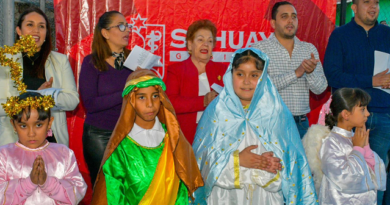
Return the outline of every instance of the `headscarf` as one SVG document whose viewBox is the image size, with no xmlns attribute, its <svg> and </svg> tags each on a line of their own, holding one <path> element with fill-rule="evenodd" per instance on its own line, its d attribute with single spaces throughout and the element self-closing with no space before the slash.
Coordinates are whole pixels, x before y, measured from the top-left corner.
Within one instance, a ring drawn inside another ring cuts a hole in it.
<svg viewBox="0 0 390 205">
<path fill-rule="evenodd" d="M 161 103 L 160 109 L 157 116 L 158 116 L 160 122 L 165 124 L 168 132 L 169 138 L 173 152 L 176 173 L 180 179 L 186 186 L 190 195 L 199 187 L 203 185 L 203 181 L 195 159 L 194 153 L 189 143 L 184 136 L 181 130 L 173 107 L 167 96 L 163 90 L 162 85 L 157 83 L 153 83 L 148 86 L 157 86 Z M 135 106 L 135 92 L 127 92 L 125 89 L 132 85 L 128 85 L 124 88 L 127 93 L 124 97 L 120 116 L 115 128 L 106 148 L 99 172 L 95 183 L 93 199 L 91 204 L 107 204 L 106 183 L 102 167 L 106 161 L 131 130 L 135 122 L 136 113 L 134 108 Z M 134 71 L 127 79 L 127 83 L 135 79 L 144 78 L 147 76 L 157 77 L 152 71 L 143 69 Z M 140 86 L 146 81 L 141 81 L 134 87 Z M 155 82 L 161 82 L 163 81 L 155 79 Z"/>
<path fill-rule="evenodd" d="M 205 186 L 198 189 L 195 193 L 195 203 L 205 204 L 216 182 L 222 171 L 226 166 L 232 153 L 237 150 L 243 139 L 248 133 L 247 125 L 252 129 L 266 150 L 274 152 L 277 157 L 281 159 L 282 171 L 280 172 L 282 181 L 282 190 L 286 204 L 315 204 L 317 199 L 311 173 L 296 125 L 292 115 L 282 100 L 276 88 L 273 84 L 267 73 L 267 69 L 269 64 L 269 59 L 266 54 L 257 49 L 251 48 L 244 48 L 236 51 L 233 55 L 229 66 L 225 74 L 223 79 L 225 87 L 218 97 L 210 103 L 203 114 L 201 119 L 198 125 L 193 147 L 199 167 L 204 178 Z M 245 112 L 239 98 L 234 92 L 232 80 L 232 64 L 235 56 L 248 50 L 251 50 L 261 58 L 265 63 L 262 75 L 259 80 L 248 110 Z"/>
</svg>

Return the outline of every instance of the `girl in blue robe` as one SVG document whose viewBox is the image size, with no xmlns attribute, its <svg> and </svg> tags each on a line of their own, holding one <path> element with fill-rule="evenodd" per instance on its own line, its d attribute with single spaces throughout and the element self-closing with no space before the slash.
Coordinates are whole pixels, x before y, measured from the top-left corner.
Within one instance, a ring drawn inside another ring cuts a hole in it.
<svg viewBox="0 0 390 205">
<path fill-rule="evenodd" d="M 267 56 L 259 50 L 252 48 L 238 49 L 232 56 L 231 63 L 223 78 L 225 87 L 216 99 L 206 109 L 198 125 L 193 147 L 202 176 L 205 182 L 205 186 L 198 189 L 194 195 L 196 204 L 317 204 L 317 198 L 310 170 L 295 122 L 291 113 L 283 102 L 277 90 L 268 76 L 267 71 L 269 60 Z M 244 55 L 248 56 L 249 60 L 242 60 Z M 245 153 L 247 157 L 243 157 Z"/>
</svg>

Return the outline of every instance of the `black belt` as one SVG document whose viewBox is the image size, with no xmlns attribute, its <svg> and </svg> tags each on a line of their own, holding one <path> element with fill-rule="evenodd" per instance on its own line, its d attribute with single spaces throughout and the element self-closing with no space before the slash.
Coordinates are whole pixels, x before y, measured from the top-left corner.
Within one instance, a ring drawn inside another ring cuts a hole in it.
<svg viewBox="0 0 390 205">
<path fill-rule="evenodd" d="M 306 121 L 307 117 L 305 113 L 304 115 L 293 116 L 295 121 L 300 122 Z"/>
</svg>

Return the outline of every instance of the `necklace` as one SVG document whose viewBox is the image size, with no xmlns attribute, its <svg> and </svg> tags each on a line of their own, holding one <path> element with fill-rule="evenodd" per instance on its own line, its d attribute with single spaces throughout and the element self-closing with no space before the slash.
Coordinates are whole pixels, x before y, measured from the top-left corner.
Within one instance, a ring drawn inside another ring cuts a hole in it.
<svg viewBox="0 0 390 205">
<path fill-rule="evenodd" d="M 27 57 L 32 63 L 33 66 L 34 64 L 36 62 L 29 57 Z"/>
<path fill-rule="evenodd" d="M 36 60 L 39 58 L 40 54 L 40 52 L 35 53 L 33 56 L 30 57 L 25 54 L 24 56 L 28 57 L 26 58 L 30 60 L 32 65 L 34 65 Z"/>
</svg>

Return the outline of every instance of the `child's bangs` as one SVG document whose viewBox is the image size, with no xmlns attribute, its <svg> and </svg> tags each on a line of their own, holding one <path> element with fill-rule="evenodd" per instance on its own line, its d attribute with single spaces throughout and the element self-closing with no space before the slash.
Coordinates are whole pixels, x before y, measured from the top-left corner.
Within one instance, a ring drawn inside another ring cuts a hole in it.
<svg viewBox="0 0 390 205">
<path fill-rule="evenodd" d="M 27 107 L 17 114 L 13 116 L 13 120 L 15 120 L 20 123 L 23 118 L 23 114 L 24 116 L 25 114 L 26 120 L 30 120 L 29 119 L 31 115 L 31 107 Z M 38 108 L 37 110 L 38 114 L 38 120 L 43 121 L 51 117 L 50 114 L 50 110 L 46 111 L 42 108 Z"/>
<path fill-rule="evenodd" d="M 365 106 L 367 106 L 371 100 L 371 98 L 369 94 L 360 89 L 355 89 L 355 94 L 354 92 L 355 98 L 355 102 L 357 102 L 357 104 L 356 105 L 360 107 Z"/>
<path fill-rule="evenodd" d="M 29 107 L 26 107 L 20 112 L 19 113 L 12 116 L 12 119 L 15 120 L 20 123 L 23 118 L 24 114 L 26 118 L 28 121 L 31 115 L 31 106 L 27 106 Z M 43 108 L 37 108 L 38 116 L 38 120 L 43 121 L 51 117 L 51 113 L 50 109 L 46 110 Z M 35 97 L 44 97 L 40 94 L 35 92 L 25 92 L 19 96 L 19 101 L 22 101 L 27 99 L 30 97 L 34 98 Z"/>
<path fill-rule="evenodd" d="M 248 50 L 242 53 L 237 53 L 235 57 L 234 58 L 232 65 L 233 69 L 236 69 L 242 64 L 250 62 L 254 63 L 257 70 L 261 70 L 261 72 L 264 68 L 265 61 L 258 56 L 257 55 L 257 54 L 250 50 Z"/>
</svg>

